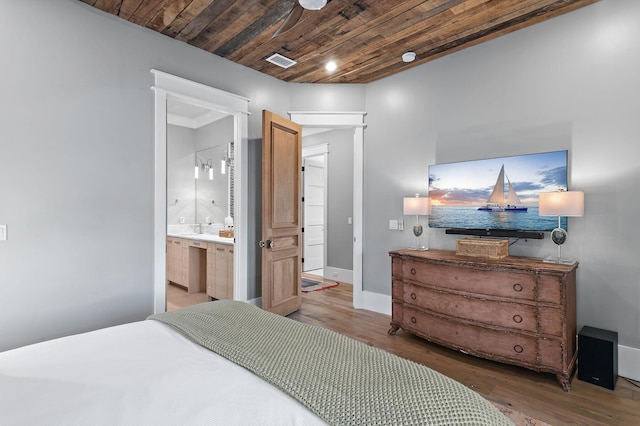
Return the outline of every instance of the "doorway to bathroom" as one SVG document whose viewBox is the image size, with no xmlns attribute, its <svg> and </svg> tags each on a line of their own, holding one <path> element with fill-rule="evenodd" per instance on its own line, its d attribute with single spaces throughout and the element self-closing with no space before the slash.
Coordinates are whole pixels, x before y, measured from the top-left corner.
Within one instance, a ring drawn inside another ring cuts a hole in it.
<svg viewBox="0 0 640 426">
<path fill-rule="evenodd" d="M 233 152 L 234 120 L 232 115 L 219 110 L 193 104 L 181 99 L 168 98 L 167 103 L 167 288 L 166 306 L 168 311 L 204 302 L 212 298 L 233 298 L 233 291 L 227 289 L 232 286 L 233 268 L 233 228 L 234 206 L 233 202 L 234 172 Z"/>
<path fill-rule="evenodd" d="M 246 180 L 243 176 L 246 171 L 248 129 L 249 99 L 156 70 L 152 70 L 155 80 L 154 86 L 155 98 L 154 110 L 155 118 L 154 257 L 154 312 L 164 312 L 166 308 L 167 282 L 167 269 L 169 208 L 173 202 L 177 211 L 170 214 L 178 218 L 178 225 L 187 225 L 187 211 L 192 209 L 195 224 L 194 234 L 202 234 L 201 225 L 207 226 L 206 216 L 214 223 L 215 211 L 207 211 L 202 218 L 196 218 L 196 202 L 182 205 L 181 198 L 172 195 L 168 183 L 168 142 L 171 138 L 171 128 L 170 123 L 175 112 L 172 108 L 175 101 L 188 108 L 205 109 L 209 115 L 221 114 L 222 119 L 232 122 L 231 130 L 225 139 L 226 149 L 224 157 L 212 152 L 210 159 L 204 145 L 198 150 L 200 155 L 196 156 L 195 151 L 185 157 L 184 163 L 191 163 L 186 171 L 180 168 L 185 180 L 193 182 L 196 173 L 206 181 L 210 174 L 222 175 L 223 159 L 227 165 L 226 173 L 230 172 L 228 165 L 232 160 L 233 182 L 229 190 L 233 215 L 234 236 L 222 242 L 233 247 L 233 255 L 220 256 L 220 262 L 216 263 L 216 273 L 223 270 L 231 286 L 219 289 L 224 293 L 240 300 L 246 300 L 247 294 L 246 281 L 247 236 L 242 227 L 247 223 L 246 205 L 247 201 Z M 211 250 L 224 249 L 224 245 L 212 248 L 210 241 L 199 241 L 194 238 L 186 238 L 175 245 L 182 245 L 182 254 L 189 253 L 189 273 L 194 266 L 198 273 L 193 276 L 207 276 L 208 255 Z M 185 280 L 187 289 L 192 288 L 191 293 L 207 293 L 202 291 L 202 282 L 192 282 L 190 272 Z M 221 205 L 224 197 L 216 199 L 208 193 L 204 197 L 204 204 Z M 192 186 L 193 198 L 196 198 L 196 187 Z M 200 212 L 206 211 L 202 205 Z M 229 206 L 222 209 L 229 211 Z M 184 223 L 179 223 L 184 216 Z"/>
</svg>

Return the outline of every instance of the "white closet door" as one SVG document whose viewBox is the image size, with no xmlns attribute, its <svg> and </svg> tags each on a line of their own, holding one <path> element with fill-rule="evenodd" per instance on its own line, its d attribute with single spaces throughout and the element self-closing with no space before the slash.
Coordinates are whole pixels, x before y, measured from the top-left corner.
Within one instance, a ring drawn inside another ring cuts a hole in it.
<svg viewBox="0 0 640 426">
<path fill-rule="evenodd" d="M 304 159 L 304 172 L 303 176 L 304 184 L 304 209 L 303 256 L 304 260 L 303 267 L 303 271 L 308 271 L 323 268 L 324 261 L 323 257 L 324 251 L 324 232 L 325 220 L 324 213 L 325 171 L 324 162 L 308 159 Z"/>
</svg>

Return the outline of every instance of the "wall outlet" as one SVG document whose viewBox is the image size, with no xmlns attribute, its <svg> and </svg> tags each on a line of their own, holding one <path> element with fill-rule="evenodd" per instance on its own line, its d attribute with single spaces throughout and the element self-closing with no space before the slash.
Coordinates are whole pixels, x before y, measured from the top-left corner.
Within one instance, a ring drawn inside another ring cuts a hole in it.
<svg viewBox="0 0 640 426">
<path fill-rule="evenodd" d="M 7 225 L 0 225 L 0 240 L 7 240 Z"/>
<path fill-rule="evenodd" d="M 404 229 L 404 221 L 405 220 L 402 219 L 398 220 L 398 229 L 399 231 L 403 231 Z"/>
</svg>

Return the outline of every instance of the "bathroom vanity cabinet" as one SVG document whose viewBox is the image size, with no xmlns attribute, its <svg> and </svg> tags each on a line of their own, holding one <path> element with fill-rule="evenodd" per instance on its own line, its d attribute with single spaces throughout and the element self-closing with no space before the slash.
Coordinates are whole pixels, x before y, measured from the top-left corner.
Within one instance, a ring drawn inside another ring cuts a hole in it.
<svg viewBox="0 0 640 426">
<path fill-rule="evenodd" d="M 199 239 L 167 236 L 167 260 L 166 277 L 167 281 L 187 289 L 188 293 L 206 292 L 208 296 L 217 299 L 233 299 L 233 280 L 234 244 L 204 241 Z"/>
<path fill-rule="evenodd" d="M 207 295 L 215 299 L 233 299 L 233 287 L 234 277 L 233 273 L 234 257 L 234 245 L 215 243 L 207 243 L 207 266 L 206 289 Z"/>
</svg>

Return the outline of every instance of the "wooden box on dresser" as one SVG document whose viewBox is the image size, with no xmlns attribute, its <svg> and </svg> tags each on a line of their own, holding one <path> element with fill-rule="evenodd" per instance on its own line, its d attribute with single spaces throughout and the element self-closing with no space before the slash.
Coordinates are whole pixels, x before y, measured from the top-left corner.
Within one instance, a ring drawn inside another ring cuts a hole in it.
<svg viewBox="0 0 640 426">
<path fill-rule="evenodd" d="M 476 356 L 528 368 L 537 371 L 554 373 L 565 391 L 570 391 L 570 381 L 577 355 L 576 340 L 576 264 L 568 265 L 545 263 L 539 259 L 509 256 L 501 259 L 488 259 L 456 255 L 453 251 L 437 250 L 419 251 L 407 249 L 389 252 L 392 259 L 392 320 L 389 334 L 394 334 L 400 328 L 433 342 Z"/>
</svg>

